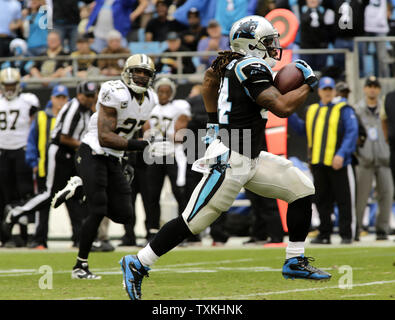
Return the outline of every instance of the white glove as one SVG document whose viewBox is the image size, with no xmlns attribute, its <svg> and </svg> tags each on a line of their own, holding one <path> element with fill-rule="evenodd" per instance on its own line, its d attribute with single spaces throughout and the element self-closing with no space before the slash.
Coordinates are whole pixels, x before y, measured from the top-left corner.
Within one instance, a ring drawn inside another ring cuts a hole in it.
<svg viewBox="0 0 395 320">
<path fill-rule="evenodd" d="M 175 153 L 175 149 L 174 144 L 169 141 L 158 141 L 150 143 L 148 151 L 151 157 L 163 157 L 169 155 L 171 155 Z"/>
</svg>

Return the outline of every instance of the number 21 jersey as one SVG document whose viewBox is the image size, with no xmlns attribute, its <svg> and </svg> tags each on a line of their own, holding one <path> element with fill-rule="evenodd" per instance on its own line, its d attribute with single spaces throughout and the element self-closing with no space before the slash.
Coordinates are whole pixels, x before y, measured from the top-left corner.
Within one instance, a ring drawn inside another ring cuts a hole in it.
<svg viewBox="0 0 395 320">
<path fill-rule="evenodd" d="M 87 144 L 98 154 L 107 154 L 119 157 L 123 157 L 124 151 L 107 148 L 100 146 L 98 135 L 98 114 L 100 109 L 100 105 L 116 109 L 117 113 L 117 123 L 115 133 L 127 139 L 132 138 L 149 117 L 157 99 L 156 95 L 152 89 L 148 89 L 144 94 L 142 102 L 137 100 L 139 97 L 120 80 L 105 82 L 101 87 L 98 97 L 98 101 L 96 107 L 96 111 L 91 117 L 88 130 L 82 141 Z"/>
</svg>

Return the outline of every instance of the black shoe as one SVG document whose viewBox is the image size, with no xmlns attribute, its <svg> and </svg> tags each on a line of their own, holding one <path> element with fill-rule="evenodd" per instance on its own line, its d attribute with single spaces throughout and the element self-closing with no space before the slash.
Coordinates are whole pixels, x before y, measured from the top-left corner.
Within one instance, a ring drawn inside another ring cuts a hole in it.
<svg viewBox="0 0 395 320">
<path fill-rule="evenodd" d="M 33 249 L 47 249 L 47 245 L 43 243 L 37 241 L 33 241 L 28 244 L 28 248 Z"/>
<path fill-rule="evenodd" d="M 342 244 L 352 244 L 352 239 L 350 238 L 342 238 L 341 243 Z"/>
<path fill-rule="evenodd" d="M 74 196 L 75 192 L 78 187 L 82 186 L 82 179 L 78 176 L 74 176 L 69 179 L 69 180 L 64 188 L 56 193 L 53 198 L 51 202 L 51 207 L 53 208 L 57 208 L 63 203 L 67 200 Z"/>
<path fill-rule="evenodd" d="M 77 248 L 78 250 L 79 246 L 79 242 L 77 241 L 73 241 L 72 248 Z"/>
<path fill-rule="evenodd" d="M 195 235 L 193 235 L 188 237 L 186 240 L 190 243 L 200 243 L 201 241 L 199 234 Z"/>
<path fill-rule="evenodd" d="M 100 280 L 101 278 L 101 276 L 96 275 L 91 272 L 90 271 L 88 267 L 88 263 L 81 263 L 83 264 L 79 267 L 75 266 L 72 271 L 71 278 L 74 279 L 79 279 L 96 280 Z"/>
<path fill-rule="evenodd" d="M 312 239 L 310 243 L 315 244 L 331 244 L 330 238 L 323 237 L 317 236 L 316 238 Z"/>
<path fill-rule="evenodd" d="M 115 250 L 115 249 L 108 240 L 103 240 L 105 241 L 97 241 L 93 242 L 91 249 L 91 252 L 110 252 Z"/>
<path fill-rule="evenodd" d="M 122 247 L 125 246 L 136 246 L 136 241 L 128 240 L 122 240 L 122 241 L 118 246 Z"/>
<path fill-rule="evenodd" d="M 11 240 L 7 241 L 6 241 L 3 246 L 6 248 L 15 248 L 17 247 L 15 241 Z"/>
<path fill-rule="evenodd" d="M 253 237 L 250 238 L 250 239 L 244 242 L 243 241 L 243 245 L 258 245 L 266 243 L 268 241 L 266 237 L 266 239 L 260 239 Z"/>
<path fill-rule="evenodd" d="M 277 243 L 281 243 L 284 241 L 281 239 L 277 239 L 273 238 L 275 239 L 270 238 L 269 240 L 264 241 L 264 244 L 272 244 Z"/>
<path fill-rule="evenodd" d="M 376 234 L 376 239 L 377 241 L 388 240 L 388 236 L 385 234 Z"/>
</svg>

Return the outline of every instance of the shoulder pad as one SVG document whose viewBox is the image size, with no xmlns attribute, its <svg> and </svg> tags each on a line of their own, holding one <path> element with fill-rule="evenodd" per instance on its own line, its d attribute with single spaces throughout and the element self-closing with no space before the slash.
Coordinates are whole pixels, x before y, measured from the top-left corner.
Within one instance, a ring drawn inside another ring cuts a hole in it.
<svg viewBox="0 0 395 320">
<path fill-rule="evenodd" d="M 190 108 L 191 110 L 190 104 L 185 100 L 181 99 L 177 99 L 173 101 L 174 105 L 179 108 L 182 113 L 185 114 L 190 115 Z"/>
<path fill-rule="evenodd" d="M 98 102 L 103 105 L 105 106 L 112 107 L 116 107 L 120 106 L 121 102 L 127 101 L 129 99 L 128 98 L 125 86 L 119 81 L 109 81 L 102 84 L 98 97 Z"/>
<path fill-rule="evenodd" d="M 40 102 L 38 98 L 35 94 L 31 93 L 24 93 L 20 94 L 20 96 L 23 100 L 31 106 L 33 106 L 39 108 L 40 106 Z"/>
<path fill-rule="evenodd" d="M 240 82 L 243 82 L 251 77 L 258 78 L 261 76 L 265 76 L 265 77 L 269 76 L 273 79 L 273 72 L 268 64 L 264 60 L 257 58 L 253 57 L 249 57 L 240 61 L 236 64 L 235 71 L 236 75 Z"/>
</svg>

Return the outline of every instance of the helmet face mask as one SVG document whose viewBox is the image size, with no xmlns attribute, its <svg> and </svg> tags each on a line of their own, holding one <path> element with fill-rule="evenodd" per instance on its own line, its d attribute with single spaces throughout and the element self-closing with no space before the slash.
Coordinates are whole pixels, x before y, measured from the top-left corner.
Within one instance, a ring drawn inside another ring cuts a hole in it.
<svg viewBox="0 0 395 320">
<path fill-rule="evenodd" d="M 230 33 L 230 44 L 232 51 L 244 55 L 249 55 L 263 59 L 273 68 L 277 61 L 280 60 L 282 56 L 282 49 L 280 45 L 278 32 L 268 20 L 260 16 L 253 15 L 241 19 L 233 24 Z"/>
<path fill-rule="evenodd" d="M 14 68 L 6 68 L 0 71 L 0 89 L 3 95 L 7 100 L 11 100 L 15 98 L 19 94 L 20 90 L 20 74 L 18 70 Z"/>
<path fill-rule="evenodd" d="M 148 70 L 140 68 L 136 67 L 138 68 L 132 68 L 129 70 L 129 74 L 131 74 L 132 80 L 136 85 L 143 87 L 148 87 L 152 77 L 153 79 L 153 73 Z"/>
<path fill-rule="evenodd" d="M 149 57 L 144 54 L 136 54 L 129 57 L 125 64 L 123 71 L 121 75 L 123 82 L 130 88 L 135 92 L 140 94 L 143 93 L 151 86 L 155 76 L 155 67 L 153 61 Z"/>
<path fill-rule="evenodd" d="M 282 49 L 280 45 L 279 38 L 278 34 L 273 34 L 275 35 L 267 36 L 259 40 L 257 46 L 256 44 L 256 49 L 266 51 L 267 53 L 267 57 L 265 58 L 271 58 L 280 61 L 282 56 Z"/>
</svg>

